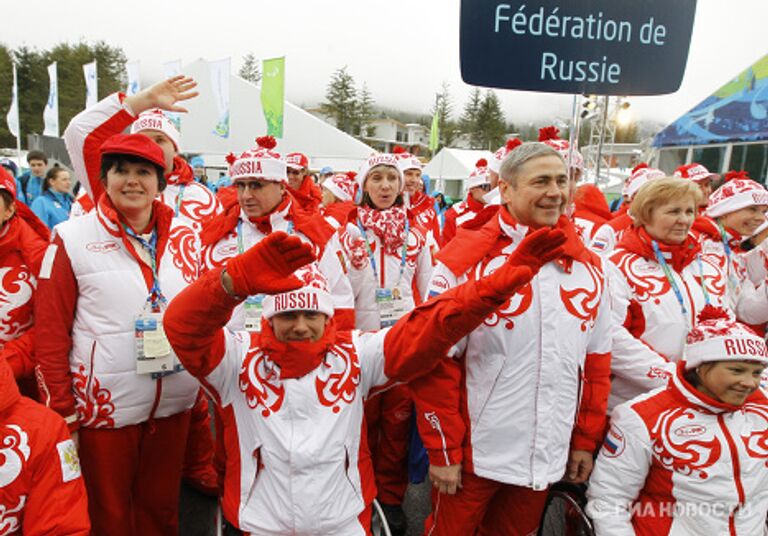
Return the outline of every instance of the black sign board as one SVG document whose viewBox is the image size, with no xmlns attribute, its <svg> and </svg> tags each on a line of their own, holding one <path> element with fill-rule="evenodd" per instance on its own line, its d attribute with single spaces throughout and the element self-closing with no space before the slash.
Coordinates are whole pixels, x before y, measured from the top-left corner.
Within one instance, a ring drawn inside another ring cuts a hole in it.
<svg viewBox="0 0 768 536">
<path fill-rule="evenodd" d="M 697 0 L 461 0 L 460 50 L 462 79 L 472 85 L 510 89 L 579 94 L 623 95 L 654 95 L 674 92 L 679 88 L 686 65 Z"/>
</svg>

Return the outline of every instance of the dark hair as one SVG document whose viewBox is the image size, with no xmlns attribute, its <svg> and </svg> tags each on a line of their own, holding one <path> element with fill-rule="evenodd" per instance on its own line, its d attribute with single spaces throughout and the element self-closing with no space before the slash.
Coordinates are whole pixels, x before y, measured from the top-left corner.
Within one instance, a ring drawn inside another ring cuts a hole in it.
<svg viewBox="0 0 768 536">
<path fill-rule="evenodd" d="M 66 172 L 67 170 L 57 165 L 55 165 L 46 172 L 45 178 L 42 185 L 42 190 L 45 191 L 49 190 L 50 186 L 50 181 L 55 180 L 57 175 L 61 172 Z"/>
<path fill-rule="evenodd" d="M 161 192 L 166 188 L 165 170 L 164 168 L 149 160 L 130 154 L 103 154 L 101 160 L 100 177 L 102 182 L 106 185 L 107 173 L 114 167 L 119 167 L 127 163 L 139 163 L 151 165 L 156 171 L 158 182 L 158 191 Z"/>
<path fill-rule="evenodd" d="M 9 191 L 5 189 L 0 189 L 0 196 L 3 200 L 4 203 L 6 207 L 9 207 L 14 203 L 15 199 L 12 193 Z"/>
<path fill-rule="evenodd" d="M 696 369 L 695 368 L 686 371 L 683 373 L 683 377 L 692 387 L 697 388 L 702 384 L 701 380 Z"/>
<path fill-rule="evenodd" d="M 363 192 L 361 201 L 359 205 L 379 210 L 372 201 L 369 194 L 367 192 Z M 404 202 L 402 193 L 397 196 L 393 205 L 391 206 L 402 206 Z"/>
<path fill-rule="evenodd" d="M 47 166 L 48 160 L 47 156 L 44 152 L 37 150 L 33 150 L 28 152 L 26 159 L 28 164 L 33 160 L 39 160 L 43 161 Z"/>
</svg>

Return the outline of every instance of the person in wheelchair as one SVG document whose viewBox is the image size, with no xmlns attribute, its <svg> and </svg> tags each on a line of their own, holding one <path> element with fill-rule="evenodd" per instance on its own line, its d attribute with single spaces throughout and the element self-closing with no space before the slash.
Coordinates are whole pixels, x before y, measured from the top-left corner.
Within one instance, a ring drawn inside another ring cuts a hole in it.
<svg viewBox="0 0 768 536">
<path fill-rule="evenodd" d="M 534 270 L 521 261 L 530 256 L 546 260 L 562 256 L 565 234 L 546 227 L 522 240 L 516 253 L 490 275 L 463 284 L 415 308 L 389 328 L 371 332 L 337 330 L 328 283 L 316 267 L 312 246 L 282 232 L 273 233 L 225 265 L 209 272 L 170 303 L 163 321 L 168 340 L 187 370 L 198 379 L 222 411 L 227 464 L 225 475 L 223 509 L 227 522 L 245 533 L 264 535 L 310 534 L 342 536 L 370 534 L 371 505 L 376 492 L 364 428 L 363 405 L 367 398 L 397 382 L 407 382 L 430 371 L 447 354 L 448 350 L 534 277 Z M 232 332 L 224 328 L 234 308 L 248 295 L 264 294 L 261 332 Z"/>
<path fill-rule="evenodd" d="M 735 321 L 722 309 L 706 306 L 699 315 L 698 323 L 687 336 L 684 356 L 668 386 L 637 397 L 617 407 L 611 416 L 611 427 L 605 439 L 589 484 L 587 513 L 592 517 L 597 536 L 652 535 L 766 535 L 766 513 L 768 509 L 768 399 L 760 386 L 761 376 L 768 362 L 768 350 L 763 339 L 746 326 Z"/>
</svg>

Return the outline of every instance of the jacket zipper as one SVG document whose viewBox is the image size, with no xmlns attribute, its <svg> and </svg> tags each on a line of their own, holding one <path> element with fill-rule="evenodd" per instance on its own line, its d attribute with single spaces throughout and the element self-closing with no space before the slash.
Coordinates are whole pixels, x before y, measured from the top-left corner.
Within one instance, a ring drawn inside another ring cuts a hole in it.
<svg viewBox="0 0 768 536">
<path fill-rule="evenodd" d="M 533 447 L 531 450 L 530 464 L 531 470 L 531 486 L 536 489 L 536 481 L 534 468 L 536 447 L 538 432 L 538 403 L 541 378 L 542 354 L 543 350 L 542 346 L 543 338 L 543 326 L 542 287 L 540 278 L 535 277 L 533 283 L 535 280 L 538 291 L 538 300 L 536 300 L 538 305 L 539 327 L 538 339 L 537 376 L 534 399 L 534 412 L 533 435 Z"/>
<path fill-rule="evenodd" d="M 91 388 L 93 379 L 94 361 L 96 341 L 94 340 L 92 344 L 89 367 L 88 378 L 86 383 L 85 390 L 86 399 L 90 402 L 91 398 Z"/>
<path fill-rule="evenodd" d="M 735 513 L 741 508 L 745 502 L 745 494 L 740 475 L 741 473 L 740 462 L 737 449 L 730 433 L 724 421 L 723 414 L 718 414 L 718 422 L 727 442 L 731 454 L 734 477 L 734 481 L 737 492 L 739 502 L 736 508 L 729 514 L 729 531 L 732 536 L 738 535 L 735 528 Z"/>
</svg>

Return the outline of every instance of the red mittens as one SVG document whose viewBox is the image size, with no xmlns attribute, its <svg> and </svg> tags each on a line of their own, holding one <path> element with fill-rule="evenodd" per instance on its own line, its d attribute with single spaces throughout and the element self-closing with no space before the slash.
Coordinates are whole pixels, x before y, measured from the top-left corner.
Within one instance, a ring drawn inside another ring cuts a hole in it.
<svg viewBox="0 0 768 536">
<path fill-rule="evenodd" d="M 235 294 L 239 296 L 247 296 L 261 293 L 268 294 L 277 294 L 297 289 L 302 286 L 302 282 L 293 275 L 296 270 L 316 260 L 310 244 L 304 242 L 298 237 L 289 235 L 284 232 L 275 232 L 240 255 L 228 261 L 226 268 L 227 274 L 231 277 Z"/>
</svg>

